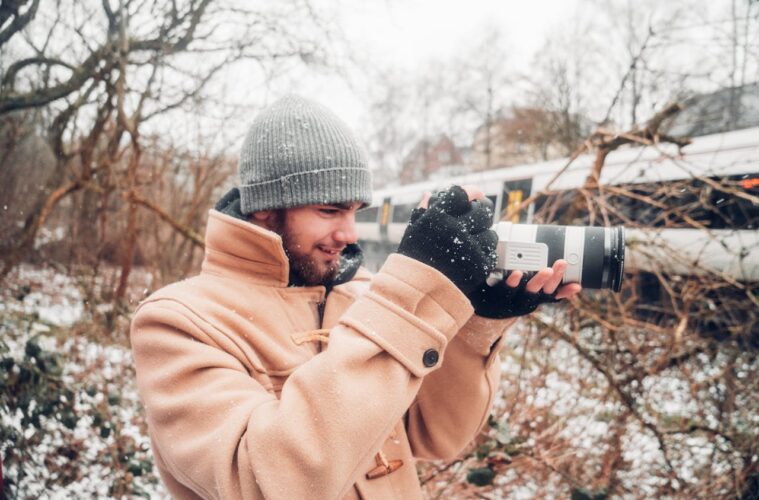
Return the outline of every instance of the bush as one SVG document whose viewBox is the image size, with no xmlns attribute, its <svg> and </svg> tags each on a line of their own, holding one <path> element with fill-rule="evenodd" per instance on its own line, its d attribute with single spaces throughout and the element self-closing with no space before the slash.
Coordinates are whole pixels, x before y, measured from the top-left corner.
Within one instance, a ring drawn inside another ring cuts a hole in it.
<svg viewBox="0 0 759 500">
<path fill-rule="evenodd" d="M 132 382 L 131 358 L 127 349 L 119 346 L 103 346 L 80 339 L 71 338 L 61 342 L 48 335 L 32 334 L 33 329 L 44 329 L 31 318 L 22 316 L 18 321 L 4 318 L 0 331 L 4 340 L 0 341 L 0 447 L 4 471 L 3 498 L 39 497 L 52 492 L 71 495 L 104 497 L 141 496 L 148 498 L 162 495 L 157 475 L 153 473 L 153 460 L 141 411 Z"/>
</svg>

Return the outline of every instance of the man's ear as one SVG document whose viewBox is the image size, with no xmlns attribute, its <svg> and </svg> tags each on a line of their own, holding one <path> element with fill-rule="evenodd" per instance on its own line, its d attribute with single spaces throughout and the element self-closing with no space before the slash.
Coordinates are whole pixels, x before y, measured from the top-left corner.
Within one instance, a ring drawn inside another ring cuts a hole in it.
<svg viewBox="0 0 759 500">
<path fill-rule="evenodd" d="M 270 230 L 274 229 L 275 225 L 275 215 L 276 215 L 274 210 L 266 210 L 262 211 L 254 212 L 250 215 L 250 221 L 254 224 L 264 228 Z"/>
</svg>

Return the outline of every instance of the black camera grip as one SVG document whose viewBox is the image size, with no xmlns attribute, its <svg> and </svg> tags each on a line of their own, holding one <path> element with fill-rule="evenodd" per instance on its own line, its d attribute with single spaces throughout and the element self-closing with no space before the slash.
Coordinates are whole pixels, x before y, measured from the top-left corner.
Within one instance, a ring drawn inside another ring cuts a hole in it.
<svg viewBox="0 0 759 500">
<path fill-rule="evenodd" d="M 484 282 L 468 295 L 477 315 L 488 318 L 501 319 L 526 315 L 535 311 L 541 304 L 557 302 L 554 294 L 547 294 L 541 291 L 537 293 L 531 293 L 526 290 L 526 285 L 529 280 L 529 276 L 524 276 L 516 287 L 509 287 L 503 279 L 491 287 Z"/>
</svg>

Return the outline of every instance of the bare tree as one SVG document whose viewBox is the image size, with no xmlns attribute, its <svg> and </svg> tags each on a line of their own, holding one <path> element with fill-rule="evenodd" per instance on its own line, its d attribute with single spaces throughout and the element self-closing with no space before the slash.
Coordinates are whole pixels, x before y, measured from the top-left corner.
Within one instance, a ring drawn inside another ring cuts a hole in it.
<svg viewBox="0 0 759 500">
<path fill-rule="evenodd" d="M 9 33 L 0 46 L 4 62 L 0 83 L 0 118 L 28 110 L 38 113 L 44 126 L 44 135 L 56 158 L 54 173 L 29 212 L 25 214 L 21 231 L 4 236 L 2 277 L 32 249 L 37 234 L 61 202 L 70 198 L 75 201 L 67 206 L 72 218 L 70 237 L 80 245 L 72 247 L 74 261 L 93 263 L 104 253 L 112 238 L 107 236 L 114 203 L 127 205 L 121 228 L 119 258 L 122 274 L 113 296 L 118 300 L 124 296 L 140 234 L 138 210 L 150 210 L 191 241 L 199 226 L 187 227 L 188 221 L 174 220 L 169 210 L 145 196 L 144 172 L 148 158 L 154 159 L 164 146 L 153 144 L 149 157 L 145 157 L 145 137 L 161 129 L 166 136 L 164 143 L 168 152 L 174 120 L 186 121 L 187 113 L 198 113 L 198 122 L 207 125 L 212 116 L 222 122 L 224 114 L 239 113 L 239 107 L 227 107 L 207 95 L 218 88 L 218 75 L 245 67 L 248 75 L 257 78 L 249 68 L 254 63 L 265 77 L 275 71 L 278 63 L 292 60 L 314 64 L 326 61 L 326 53 L 317 42 L 329 28 L 329 23 L 302 10 L 302 2 L 253 9 L 244 2 L 216 2 L 205 0 L 178 2 L 141 2 L 125 0 L 116 5 L 109 0 L 79 2 L 63 1 L 35 16 L 37 2 L 17 2 L 18 8 L 4 18 L 3 33 Z M 204 111 L 215 106 L 222 114 Z"/>
<path fill-rule="evenodd" d="M 398 177 L 403 163 L 412 152 L 421 148 L 423 157 L 427 154 L 430 139 L 443 135 L 455 135 L 453 120 L 457 118 L 452 109 L 455 98 L 452 94 L 454 76 L 449 65 L 439 61 L 430 61 L 420 67 L 417 72 L 411 72 L 380 68 L 372 72 L 371 88 L 365 91 L 368 96 L 368 110 L 363 129 L 370 152 L 377 167 L 375 178 L 381 185 Z M 383 85 L 375 85 L 380 80 Z"/>
<path fill-rule="evenodd" d="M 622 294 L 591 293 L 568 305 L 567 311 L 533 316 L 508 335 L 502 397 L 472 451 L 453 463 L 426 465 L 421 478 L 429 496 L 496 498 L 505 491 L 514 496 L 595 499 L 621 496 L 635 498 L 672 497 L 755 498 L 759 489 L 759 435 L 756 431 L 759 330 L 759 288 L 756 281 L 713 270 L 702 259 L 676 251 L 663 243 L 629 241 L 630 251 L 644 256 L 650 270 L 627 274 Z M 671 98 L 719 88 L 741 90 L 740 84 L 756 79 L 756 2 L 724 3 L 708 11 L 686 0 L 649 9 L 631 2 L 597 2 L 601 16 L 591 17 L 590 28 L 573 23 L 567 33 L 559 31 L 537 56 L 530 94 L 537 106 L 558 110 L 581 110 L 602 126 L 579 140 L 567 165 L 584 152 L 595 155 L 593 170 L 580 194 L 559 191 L 539 194 L 523 204 L 539 201 L 538 222 L 586 225 L 622 225 L 645 232 L 655 228 L 680 228 L 694 231 L 740 263 L 748 257 L 724 236 L 738 229 L 756 229 L 759 199 L 752 183 L 733 178 L 716 179 L 699 175 L 672 182 L 607 186 L 599 181 L 608 153 L 629 144 L 657 149 L 664 162 L 651 168 L 691 169 L 689 154 L 662 145 L 669 140 L 677 146 L 687 145 L 687 139 L 668 136 L 658 125 L 679 107 L 663 105 Z M 653 117 L 647 123 L 637 124 L 648 113 Z"/>
<path fill-rule="evenodd" d="M 610 117 L 604 117 L 598 105 L 608 91 L 608 82 L 615 77 L 608 72 L 607 28 L 603 27 L 595 17 L 589 18 L 577 13 L 567 27 L 553 32 L 534 56 L 532 69 L 524 78 L 526 99 L 532 106 L 546 111 L 546 119 L 536 124 L 544 143 L 556 142 L 560 145 L 563 154 L 569 156 L 580 146 L 591 130 L 593 121 L 604 123 L 609 121 Z"/>
<path fill-rule="evenodd" d="M 373 178 L 376 186 L 381 186 L 394 182 L 400 174 L 401 166 L 405 157 L 413 147 L 415 142 L 420 139 L 419 131 L 415 129 L 409 111 L 412 107 L 412 98 L 410 82 L 399 73 L 388 70 L 382 72 L 381 81 L 386 83 L 381 86 L 372 87 L 369 91 L 367 116 L 364 121 L 366 125 L 362 129 L 374 169 Z"/>
<path fill-rule="evenodd" d="M 586 293 L 568 305 L 566 310 L 532 316 L 508 334 L 502 397 L 471 453 L 452 464 L 434 464 L 423 468 L 422 479 L 430 494 L 489 497 L 490 492 L 508 491 L 515 496 L 593 498 L 627 496 L 635 498 L 662 497 L 754 498 L 757 492 L 759 435 L 754 424 L 759 410 L 756 402 L 759 338 L 759 287 L 756 282 L 712 270 L 706 262 L 687 256 L 668 246 L 644 241 L 630 244 L 634 252 L 644 252 L 651 272 L 627 273 L 622 294 Z M 538 220 L 547 223 L 624 225 L 630 229 L 677 228 L 697 231 L 740 260 L 742 248 L 732 248 L 723 238 L 735 229 L 756 228 L 758 199 L 756 188 L 746 189 L 740 179 L 691 176 L 677 181 L 608 186 L 598 182 L 608 150 L 626 141 L 657 148 L 669 164 L 690 171 L 690 156 L 661 147 L 657 126 L 678 107 L 671 105 L 634 130 L 592 138 L 587 142 L 597 148 L 597 165 L 581 193 L 582 207 L 572 211 L 573 193 L 559 191 L 542 194 Z M 669 138 L 680 145 L 688 144 L 686 138 Z"/>
<path fill-rule="evenodd" d="M 482 169 L 489 169 L 493 167 L 493 159 L 494 142 L 498 140 L 493 126 L 499 113 L 505 109 L 509 98 L 514 98 L 510 91 L 513 78 L 510 72 L 508 59 L 500 29 L 492 25 L 487 27 L 472 48 L 455 60 L 451 70 L 460 77 L 451 90 L 456 99 L 452 112 L 463 117 L 463 123 L 468 125 L 469 130 L 480 127 L 483 132 L 480 140 L 476 140 L 472 148 L 483 156 Z"/>
</svg>

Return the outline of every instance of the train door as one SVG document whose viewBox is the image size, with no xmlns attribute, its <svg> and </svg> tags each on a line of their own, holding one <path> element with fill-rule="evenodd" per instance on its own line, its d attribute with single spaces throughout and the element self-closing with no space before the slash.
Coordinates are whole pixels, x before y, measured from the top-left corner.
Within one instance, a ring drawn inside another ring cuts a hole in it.
<svg viewBox="0 0 759 500">
<path fill-rule="evenodd" d="M 391 197 L 387 197 L 382 200 L 382 203 L 380 209 L 379 225 L 380 231 L 380 240 L 384 243 L 388 243 L 388 224 L 390 220 L 391 210 Z"/>
<path fill-rule="evenodd" d="M 533 207 L 531 206 L 520 209 L 522 202 L 531 196 L 532 184 L 532 178 L 527 179 L 509 180 L 504 182 L 502 191 L 499 220 L 504 221 L 509 221 L 515 223 L 526 223 L 531 221 Z"/>
</svg>

